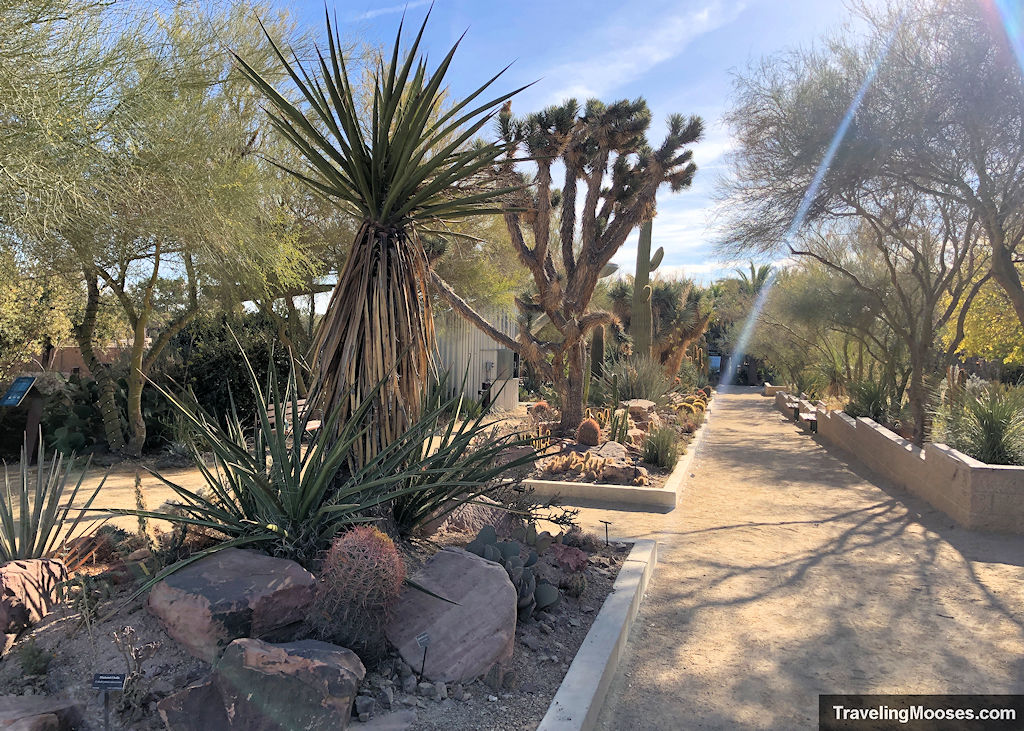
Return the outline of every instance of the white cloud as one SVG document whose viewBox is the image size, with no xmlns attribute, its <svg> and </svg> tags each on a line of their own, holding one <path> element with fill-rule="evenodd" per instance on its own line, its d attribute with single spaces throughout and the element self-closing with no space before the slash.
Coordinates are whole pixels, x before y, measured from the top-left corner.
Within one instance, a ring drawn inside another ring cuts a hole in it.
<svg viewBox="0 0 1024 731">
<path fill-rule="evenodd" d="M 632 31 L 624 32 L 622 28 L 615 28 L 617 41 L 597 43 L 599 56 L 576 59 L 553 68 L 544 74 L 545 78 L 555 80 L 567 79 L 572 80 L 548 95 L 548 103 L 556 103 L 570 97 L 585 100 L 591 97 L 602 97 L 611 91 L 639 77 L 655 66 L 680 54 L 693 40 L 734 20 L 744 8 L 743 3 L 727 3 L 715 0 L 701 9 L 669 17 L 654 19 L 644 23 L 645 31 L 642 35 Z"/>
<path fill-rule="evenodd" d="M 427 5 L 432 0 L 415 0 L 406 4 L 392 6 L 370 10 L 352 17 L 351 21 L 365 21 L 385 15 L 401 13 L 407 10 Z"/>
</svg>

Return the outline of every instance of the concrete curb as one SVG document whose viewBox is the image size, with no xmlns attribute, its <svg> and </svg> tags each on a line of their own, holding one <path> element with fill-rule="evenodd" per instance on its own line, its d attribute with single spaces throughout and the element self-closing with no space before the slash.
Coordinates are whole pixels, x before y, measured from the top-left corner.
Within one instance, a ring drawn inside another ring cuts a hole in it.
<svg viewBox="0 0 1024 731">
<path fill-rule="evenodd" d="M 677 506 L 679 489 L 687 477 L 693 461 L 705 439 L 715 402 L 714 397 L 705 409 L 704 420 L 692 439 L 662 488 L 641 487 L 600 483 L 545 480 L 523 480 L 523 486 L 534 490 L 535 496 L 543 498 L 558 498 L 569 504 L 583 503 L 612 509 L 633 510 L 653 509 L 659 512 L 669 512 Z"/>
<path fill-rule="evenodd" d="M 657 542 L 653 540 L 637 540 L 620 570 L 611 593 L 603 604 L 538 728 L 538 731 L 585 731 L 594 727 L 627 642 L 630 629 L 657 561 Z"/>
</svg>

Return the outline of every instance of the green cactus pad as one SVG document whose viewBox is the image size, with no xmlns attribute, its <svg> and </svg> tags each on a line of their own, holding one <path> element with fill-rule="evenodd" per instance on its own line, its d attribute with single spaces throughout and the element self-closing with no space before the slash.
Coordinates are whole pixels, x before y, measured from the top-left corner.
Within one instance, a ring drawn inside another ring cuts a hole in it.
<svg viewBox="0 0 1024 731">
<path fill-rule="evenodd" d="M 508 559 L 519 556 L 521 548 L 520 544 L 514 541 L 506 541 L 495 544 L 504 559 Z"/>
<path fill-rule="evenodd" d="M 486 544 L 493 545 L 497 543 L 497 535 L 494 527 L 490 525 L 486 525 L 480 530 L 476 539 Z"/>
<path fill-rule="evenodd" d="M 497 563 L 502 563 L 502 558 L 501 553 L 494 545 L 488 544 L 484 546 L 483 555 L 484 559 Z"/>
<path fill-rule="evenodd" d="M 544 583 L 537 585 L 534 596 L 537 602 L 536 611 L 543 611 L 557 606 L 560 600 L 560 593 L 557 587 L 551 584 Z"/>
</svg>

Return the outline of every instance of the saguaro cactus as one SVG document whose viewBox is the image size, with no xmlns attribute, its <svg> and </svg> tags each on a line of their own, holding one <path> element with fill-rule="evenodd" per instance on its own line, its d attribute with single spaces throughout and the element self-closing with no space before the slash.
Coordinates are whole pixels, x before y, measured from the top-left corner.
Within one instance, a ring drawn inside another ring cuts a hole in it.
<svg viewBox="0 0 1024 731">
<path fill-rule="evenodd" d="M 651 355 L 653 319 L 651 297 L 650 274 L 658 268 L 664 256 L 664 248 L 660 246 L 652 257 L 650 253 L 652 236 L 652 220 L 648 219 L 641 225 L 633 292 L 633 299 L 630 324 L 634 352 L 638 355 Z"/>
<path fill-rule="evenodd" d="M 590 359 L 591 358 L 590 368 L 592 377 L 600 377 L 603 372 L 603 365 L 605 353 L 605 343 L 604 339 L 605 333 L 605 326 L 599 325 L 594 330 L 592 334 Z"/>
</svg>

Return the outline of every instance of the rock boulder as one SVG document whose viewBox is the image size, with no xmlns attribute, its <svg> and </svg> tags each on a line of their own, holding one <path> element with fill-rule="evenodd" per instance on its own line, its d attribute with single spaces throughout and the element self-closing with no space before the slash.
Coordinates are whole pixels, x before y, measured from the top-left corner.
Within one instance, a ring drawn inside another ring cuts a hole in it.
<svg viewBox="0 0 1024 731">
<path fill-rule="evenodd" d="M 426 656 L 425 675 L 431 681 L 467 683 L 487 673 L 493 666 L 507 663 L 512 658 L 517 614 L 517 593 L 503 567 L 460 549 L 449 548 L 435 553 L 411 579 L 417 584 L 451 601 L 444 601 L 412 587 L 404 589 L 386 633 L 388 639 L 398 650 L 405 662 L 418 668 L 423 661 L 423 649 L 416 641 L 423 632 L 429 634 L 430 642 Z"/>
<path fill-rule="evenodd" d="M 255 639 L 237 639 L 229 645 L 215 669 L 214 678 L 230 720 L 230 728 L 248 731 L 290 731 L 294 729 L 328 729 L 341 731 L 347 726 L 359 685 L 365 675 L 364 666 L 351 650 L 317 640 L 306 640 L 281 644 L 272 644 Z"/>
<path fill-rule="evenodd" d="M 254 551 L 231 548 L 219 551 L 176 572 L 156 585 L 148 598 L 149 611 L 158 618 L 168 634 L 195 656 L 212 663 L 229 643 L 238 638 L 290 639 L 306 614 L 313 597 L 316 580 L 314 576 L 293 561 L 267 556 Z"/>
<path fill-rule="evenodd" d="M 81 707 L 73 700 L 42 696 L 0 696 L 0 729 L 20 729 L 24 731 L 64 731 L 77 728 L 82 720 Z"/>
<path fill-rule="evenodd" d="M 628 408 L 630 416 L 635 420 L 648 421 L 648 415 L 654 413 L 657 405 L 652 401 L 644 399 L 633 399 L 622 402 L 624 407 Z"/>
<path fill-rule="evenodd" d="M 17 633 L 42 619 L 61 598 L 61 584 L 69 578 L 63 562 L 49 559 L 13 560 L 0 567 L 0 633 Z"/>
</svg>

